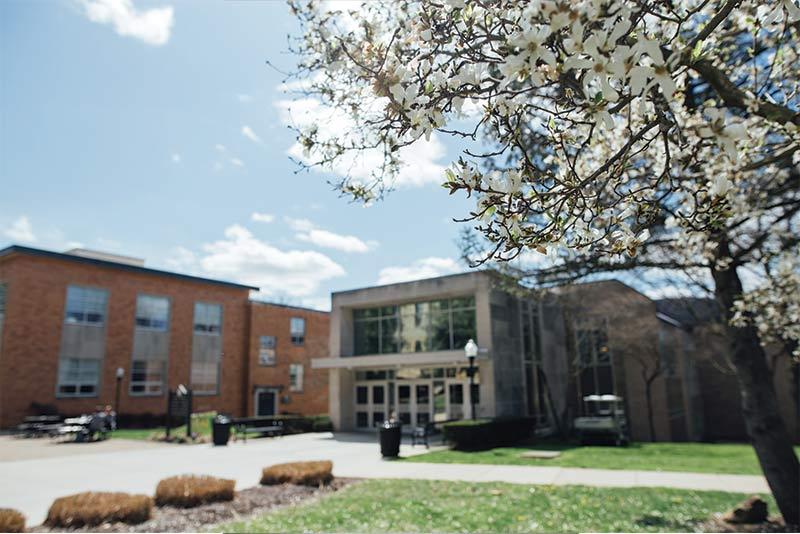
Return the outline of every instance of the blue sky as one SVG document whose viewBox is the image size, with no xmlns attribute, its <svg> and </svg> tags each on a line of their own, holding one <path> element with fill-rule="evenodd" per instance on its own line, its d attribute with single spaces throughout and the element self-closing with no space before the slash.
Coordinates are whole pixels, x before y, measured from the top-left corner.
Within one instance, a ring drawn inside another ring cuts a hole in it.
<svg viewBox="0 0 800 534">
<path fill-rule="evenodd" d="M 286 125 L 288 95 L 279 90 L 283 76 L 266 65 L 267 59 L 282 70 L 291 70 L 294 59 L 287 51 L 286 35 L 298 29 L 284 2 L 276 1 L 6 0 L 0 3 L 0 182 L 0 248 L 13 243 L 58 250 L 79 246 L 144 258 L 149 266 L 250 283 L 262 287 L 261 298 L 326 309 L 331 291 L 465 270 L 458 262 L 458 225 L 450 219 L 466 214 L 472 202 L 450 196 L 438 186 L 441 170 L 455 153 L 440 141 L 419 150 L 397 191 L 370 208 L 351 204 L 331 190 L 325 174 L 300 172 L 287 156 L 295 138 Z"/>
</svg>

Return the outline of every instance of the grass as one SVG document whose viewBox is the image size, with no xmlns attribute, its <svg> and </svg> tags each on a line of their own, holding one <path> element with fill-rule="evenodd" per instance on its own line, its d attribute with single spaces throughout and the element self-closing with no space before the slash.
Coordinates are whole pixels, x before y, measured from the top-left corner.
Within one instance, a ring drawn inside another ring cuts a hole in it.
<svg viewBox="0 0 800 534">
<path fill-rule="evenodd" d="M 752 446 L 743 444 L 667 443 L 638 443 L 625 447 L 584 446 L 544 442 L 529 446 L 505 447 L 473 452 L 449 450 L 432 452 L 403 459 L 412 462 L 552 466 L 607 469 L 652 470 L 732 474 L 762 474 Z M 554 459 L 522 459 L 521 454 L 530 450 L 556 450 L 561 452 L 561 456 Z"/>
<path fill-rule="evenodd" d="M 581 532 L 603 532 L 692 531 L 693 527 L 713 513 L 730 509 L 745 498 L 744 494 L 655 488 L 595 488 L 580 486 L 531 486 L 502 483 L 476 483 L 412 480 L 370 480 L 346 488 L 322 500 L 276 511 L 249 521 L 222 525 L 214 528 L 226 532 Z M 771 496 L 766 498 L 772 510 L 775 506 Z"/>
</svg>

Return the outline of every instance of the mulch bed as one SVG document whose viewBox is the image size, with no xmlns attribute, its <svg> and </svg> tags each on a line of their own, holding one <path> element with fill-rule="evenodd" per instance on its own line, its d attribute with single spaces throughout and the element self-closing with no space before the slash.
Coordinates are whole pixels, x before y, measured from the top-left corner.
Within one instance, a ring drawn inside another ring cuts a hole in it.
<svg viewBox="0 0 800 534">
<path fill-rule="evenodd" d="M 27 529 L 31 532 L 199 532 L 219 523 L 242 520 L 287 506 L 294 505 L 330 494 L 346 486 L 357 482 L 356 479 L 335 478 L 330 485 L 319 488 L 287 484 L 272 486 L 260 486 L 237 491 L 234 501 L 213 503 L 191 508 L 153 507 L 153 517 L 144 523 L 133 525 L 121 523 L 108 523 L 89 528 L 69 529 L 51 529 L 45 526 L 40 526 Z"/>
<path fill-rule="evenodd" d="M 785 525 L 779 516 L 769 518 L 767 522 L 749 524 L 741 523 L 731 523 L 727 522 L 722 519 L 722 514 L 714 514 L 712 517 L 697 526 L 697 530 L 701 532 L 730 533 L 773 533 L 800 532 L 800 526 Z"/>
</svg>

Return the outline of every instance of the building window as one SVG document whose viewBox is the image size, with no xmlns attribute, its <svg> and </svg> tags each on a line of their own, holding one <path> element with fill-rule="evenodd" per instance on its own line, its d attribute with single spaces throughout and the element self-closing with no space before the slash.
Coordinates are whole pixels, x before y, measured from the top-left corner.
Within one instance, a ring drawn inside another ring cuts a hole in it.
<svg viewBox="0 0 800 534">
<path fill-rule="evenodd" d="M 219 335 L 221 330 L 222 310 L 221 305 L 196 302 L 194 312 L 194 332 L 211 335 Z"/>
<path fill-rule="evenodd" d="M 135 326 L 138 328 L 162 331 L 166 331 L 168 327 L 169 311 L 169 300 L 165 297 L 159 297 L 140 295 L 137 299 Z"/>
<path fill-rule="evenodd" d="M 613 374 L 612 357 L 605 327 L 601 326 L 581 327 L 576 329 L 578 356 L 576 363 L 579 378 L 580 396 L 584 396 L 592 394 L 613 394 L 615 390 Z"/>
<path fill-rule="evenodd" d="M 266 366 L 275 365 L 276 361 L 276 336 L 260 336 L 259 341 L 259 365 Z"/>
<path fill-rule="evenodd" d="M 87 288 L 75 286 L 69 286 L 67 290 L 65 321 L 70 324 L 78 324 L 99 326 L 103 325 L 106 311 L 107 296 L 107 292 L 103 290 Z"/>
<path fill-rule="evenodd" d="M 5 315 L 6 301 L 6 285 L 0 281 L 0 317 L 3 317 Z"/>
<path fill-rule="evenodd" d="M 290 321 L 290 328 L 291 342 L 296 345 L 303 345 L 305 337 L 305 330 L 306 326 L 304 318 L 293 317 Z"/>
<path fill-rule="evenodd" d="M 476 337 L 475 301 L 473 296 L 467 297 L 405 304 L 401 305 L 353 310 L 354 330 L 354 355 L 421 352 L 462 349 L 468 340 Z"/>
<path fill-rule="evenodd" d="M 95 359 L 63 358 L 59 362 L 58 385 L 58 396 L 67 397 L 96 396 L 99 379 L 100 360 Z"/>
<path fill-rule="evenodd" d="M 191 385 L 194 393 L 201 394 L 212 395 L 218 393 L 219 362 L 207 361 L 200 362 L 194 361 L 191 367 Z"/>
<path fill-rule="evenodd" d="M 289 373 L 290 383 L 289 390 L 295 392 L 303 392 L 303 364 L 290 364 Z"/>
<path fill-rule="evenodd" d="M 160 395 L 163 391 L 163 385 L 165 381 L 165 374 L 166 362 L 157 360 L 141 360 L 132 362 L 132 366 L 130 384 L 130 393 L 136 395 Z"/>
</svg>

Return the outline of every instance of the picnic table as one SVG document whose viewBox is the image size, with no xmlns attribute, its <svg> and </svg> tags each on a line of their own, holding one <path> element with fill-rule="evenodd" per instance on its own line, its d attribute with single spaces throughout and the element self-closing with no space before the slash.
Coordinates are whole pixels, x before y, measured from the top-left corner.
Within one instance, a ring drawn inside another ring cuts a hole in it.
<svg viewBox="0 0 800 534">
<path fill-rule="evenodd" d="M 96 438 L 102 439 L 106 439 L 113 428 L 114 424 L 112 418 L 101 412 L 96 414 L 84 415 L 78 417 L 65 419 L 63 423 L 58 430 L 58 436 L 71 436 L 77 442 L 91 441 Z"/>
<path fill-rule="evenodd" d="M 40 415 L 38 416 L 28 416 L 23 419 L 23 423 L 17 425 L 16 430 L 17 436 L 29 438 L 34 437 L 53 436 L 61 426 L 62 417 L 55 415 Z"/>
<path fill-rule="evenodd" d="M 240 418 L 234 418 L 230 420 L 234 431 L 234 440 L 241 434 L 245 442 L 247 441 L 247 433 L 249 432 L 265 434 L 269 436 L 282 435 L 284 432 L 283 421 L 272 417 L 244 417 Z"/>
</svg>

